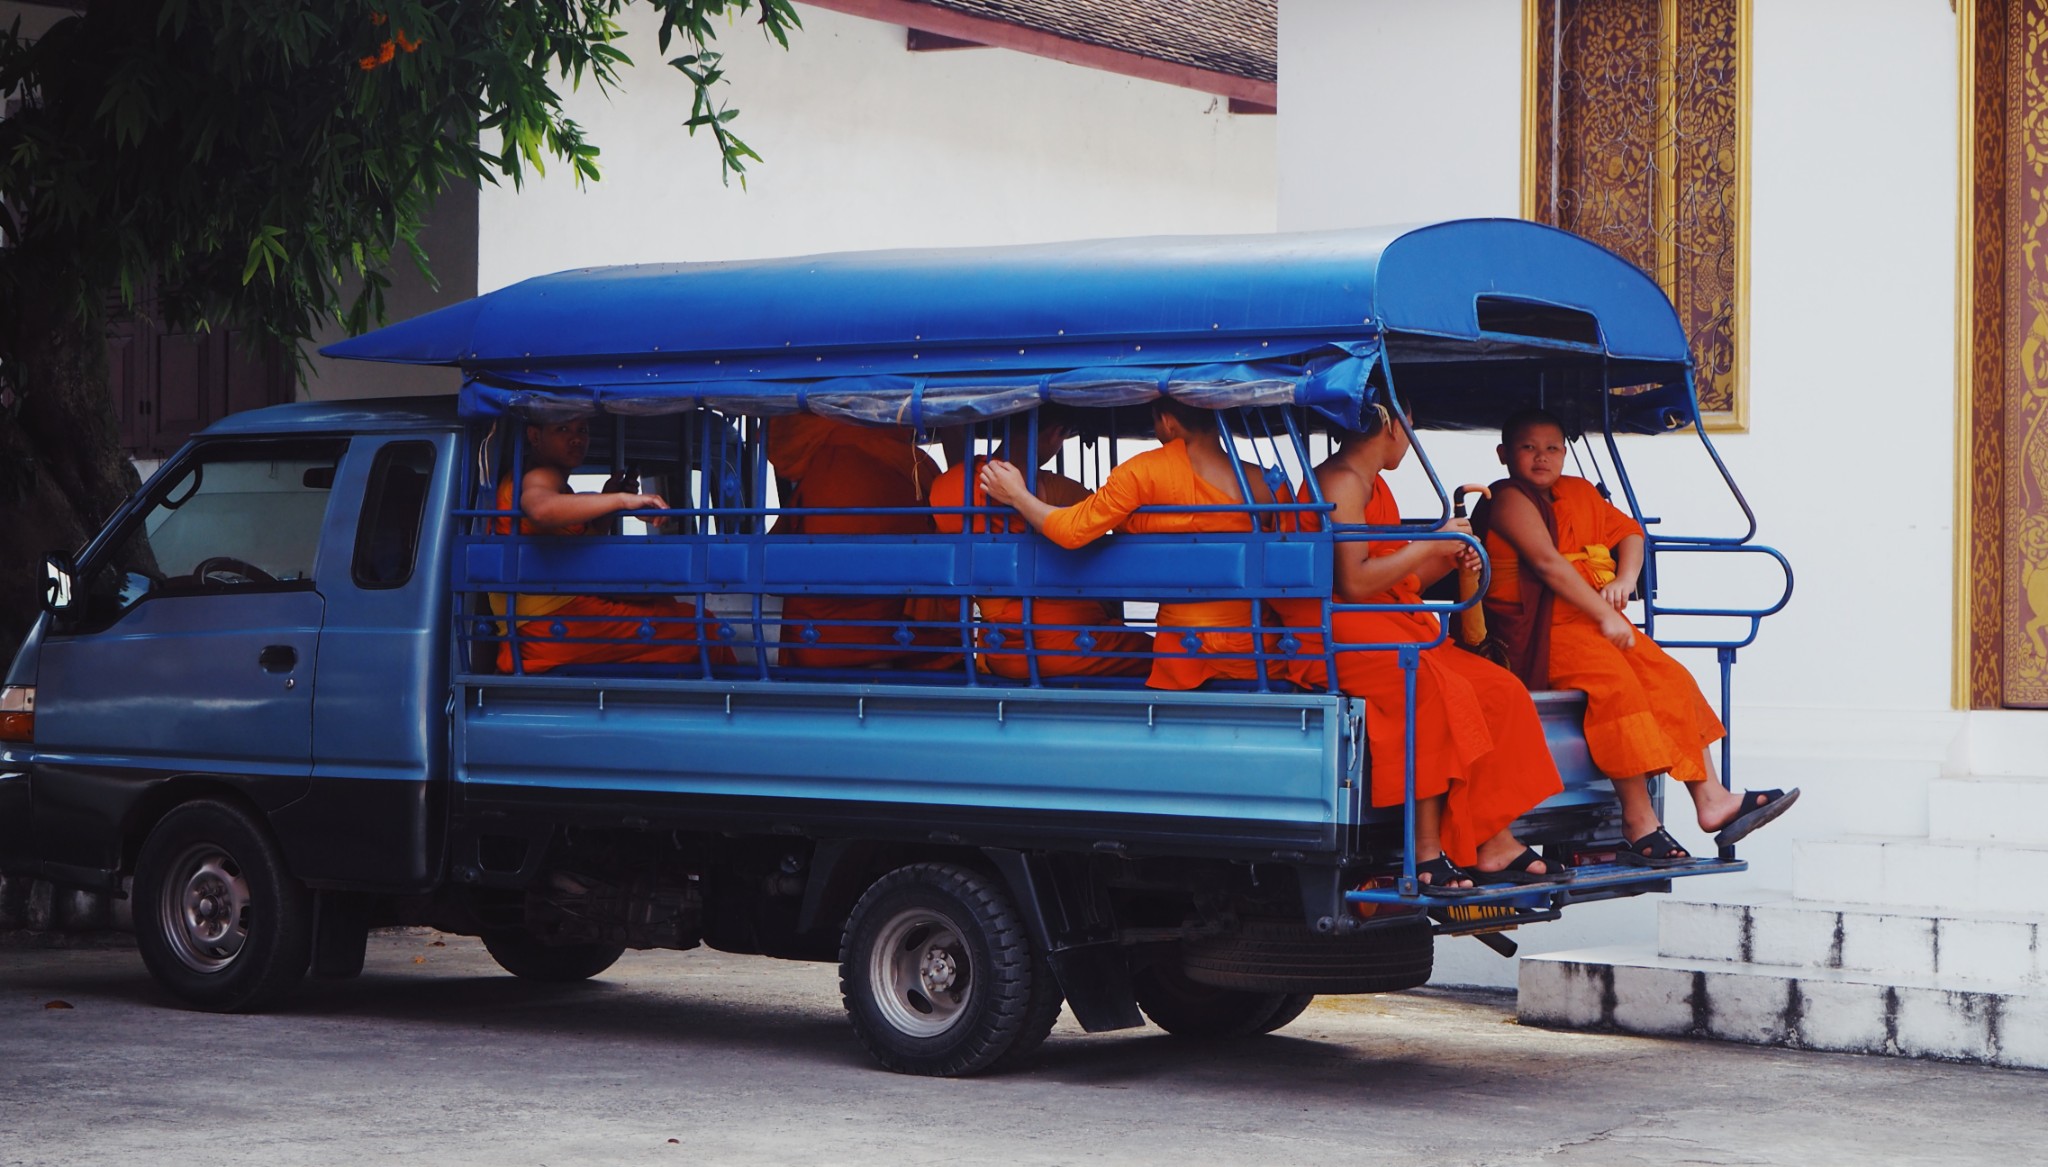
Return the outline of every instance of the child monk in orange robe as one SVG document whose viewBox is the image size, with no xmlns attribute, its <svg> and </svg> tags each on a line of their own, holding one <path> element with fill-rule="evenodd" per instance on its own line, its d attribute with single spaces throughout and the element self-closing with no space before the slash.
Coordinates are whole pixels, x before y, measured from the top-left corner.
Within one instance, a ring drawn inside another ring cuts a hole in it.
<svg viewBox="0 0 2048 1167">
<path fill-rule="evenodd" d="M 790 414 L 769 420 L 767 456 L 780 476 L 797 484 L 784 506 L 808 508 L 920 508 L 926 506 L 926 492 L 939 473 L 937 464 L 916 444 L 910 428 L 864 426 L 812 414 Z M 897 629 L 911 619 L 908 596 L 826 596 L 805 594 L 784 598 L 780 663 L 798 667 L 883 667 L 929 669 L 953 667 L 962 659 L 957 654 L 910 651 L 916 645 L 958 645 L 958 633 L 932 628 L 912 628 L 909 646 L 896 640 Z M 928 514 L 784 515 L 775 528 L 777 534 L 827 535 L 842 534 L 895 535 L 932 533 L 935 529 Z M 870 621 L 875 623 L 849 626 L 812 621 Z M 806 627 L 815 630 L 815 641 L 805 639 Z"/>
<path fill-rule="evenodd" d="M 1511 661 L 1529 686 L 1583 690 L 1587 695 L 1585 734 L 1592 760 L 1612 780 L 1623 811 L 1627 847 L 1619 857 L 1645 866 L 1674 866 L 1695 860 L 1664 828 L 1648 792 L 1648 777 L 1667 773 L 1684 784 L 1694 803 L 1698 826 L 1728 846 L 1779 816 L 1796 800 L 1799 790 L 1733 793 L 1716 781 L 1706 748 L 1726 733 L 1689 672 L 1648 637 L 1639 633 L 1624 613 L 1644 560 L 1642 527 L 1605 500 L 1590 481 L 1562 473 L 1568 445 L 1559 419 L 1541 411 L 1525 411 L 1507 421 L 1498 454 L 1509 472 L 1480 516 L 1494 570 L 1486 604 L 1490 626 L 1506 633 Z"/>
<path fill-rule="evenodd" d="M 1446 642 L 1421 651 L 1415 682 L 1416 857 L 1418 875 L 1437 895 L 1476 883 L 1549 883 L 1570 879 L 1569 867 L 1543 858 L 1512 835 L 1511 823 L 1563 787 L 1532 700 L 1512 673 Z M 1315 469 L 1318 486 L 1338 525 L 1398 525 L 1400 512 L 1383 474 L 1398 467 L 1410 448 L 1406 430 L 1377 405 L 1366 415 L 1366 430 L 1345 437 L 1337 453 Z M 1421 590 L 1476 553 L 1463 543 L 1444 541 L 1341 541 L 1336 544 L 1336 600 L 1356 604 L 1421 604 Z M 1405 795 L 1405 680 L 1395 650 L 1352 650 L 1336 654 L 1339 689 L 1366 702 L 1373 805 L 1400 806 Z M 1338 643 L 1422 643 L 1440 638 L 1441 620 L 1424 612 L 1337 611 L 1330 623 Z M 1290 625 L 1320 623 L 1320 614 L 1298 601 L 1275 601 Z M 1452 519 L 1445 530 L 1470 533 L 1465 519 Z M 1304 651 L 1322 653 L 1319 634 Z"/>
<path fill-rule="evenodd" d="M 701 628 L 694 605 L 664 597 L 611 597 L 560 595 L 491 596 L 497 615 L 512 615 L 518 629 L 520 665 L 526 673 L 543 673 L 565 664 L 630 663 L 696 664 Z M 521 534 L 578 535 L 593 533 L 595 522 L 624 511 L 668 508 L 660 495 L 623 492 L 615 481 L 599 494 L 578 494 L 569 487 L 568 476 L 582 466 L 590 441 L 588 420 L 577 419 L 525 427 L 531 462 L 516 491 L 509 475 L 499 483 L 496 495 L 498 511 L 519 510 Z M 514 670 L 512 642 L 499 645 L 498 667 L 506 673 Z M 728 647 L 713 648 L 714 663 L 731 663 L 734 658 Z M 498 534 L 510 534 L 512 520 L 503 517 L 495 522 Z"/>
<path fill-rule="evenodd" d="M 1070 506 L 1058 507 L 1029 493 L 1022 473 L 1009 462 L 990 460 L 981 468 L 980 479 L 987 496 L 1016 509 L 1030 525 L 1064 548 L 1077 548 L 1118 529 L 1138 534 L 1251 531 L 1254 518 L 1244 512 L 1137 513 L 1144 506 L 1245 505 L 1229 455 L 1225 454 L 1214 412 L 1163 398 L 1154 403 L 1153 420 L 1160 447 L 1122 462 L 1095 493 Z M 1155 655 L 1147 685 L 1169 690 L 1192 690 L 1212 679 L 1256 679 L 1251 599 L 1161 603 L 1156 619 Z M 1272 659 L 1267 662 L 1268 680 L 1303 683 L 1315 661 Z M 1244 462 L 1241 469 L 1257 504 L 1276 501 L 1258 466 Z M 1268 512 L 1262 525 L 1278 525 Z"/>
<path fill-rule="evenodd" d="M 1151 668 L 1152 637 L 1134 630 L 1108 629 L 1122 624 L 1122 616 L 1098 600 L 1040 598 L 1032 601 L 1030 645 L 1036 649 L 1039 677 L 1144 675 Z M 984 650 L 977 658 L 979 666 L 998 676 L 1019 680 L 1029 676 L 1024 637 L 1024 603 L 1012 597 L 976 597 L 982 622 L 994 626 L 977 637 Z M 979 470 L 989 459 L 977 456 L 968 462 L 964 439 L 953 463 L 932 485 L 929 501 L 934 508 L 961 508 L 965 481 L 975 478 L 973 506 L 989 506 L 988 493 L 979 481 Z M 1073 506 L 1089 494 L 1079 482 L 1040 469 L 1036 481 L 1039 496 L 1053 506 Z M 1041 423 L 1037 448 L 1048 461 L 1070 435 L 1056 420 Z M 960 533 L 965 515 L 934 513 L 934 521 L 941 532 Z M 1088 625 L 1089 648 L 1080 645 L 1081 631 L 1035 630 L 1042 625 Z M 995 530 L 1022 531 L 1025 525 L 1018 519 L 996 519 Z M 989 531 L 991 520 L 983 516 L 971 516 L 974 531 Z M 1008 441 L 994 456 L 999 461 L 1014 462 Z M 1147 656 L 1111 656 L 1104 653 L 1143 653 Z M 991 632 L 1002 638 L 994 644 Z"/>
</svg>

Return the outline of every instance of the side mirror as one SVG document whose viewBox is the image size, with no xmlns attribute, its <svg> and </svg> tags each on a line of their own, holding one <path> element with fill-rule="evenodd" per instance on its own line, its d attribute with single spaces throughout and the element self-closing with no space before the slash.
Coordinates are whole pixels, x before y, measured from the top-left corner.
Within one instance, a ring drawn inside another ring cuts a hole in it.
<svg viewBox="0 0 2048 1167">
<path fill-rule="evenodd" d="M 61 554 L 52 554 L 45 560 L 42 605 L 46 611 L 57 613 L 70 609 L 74 605 L 76 568 L 68 556 Z"/>
</svg>

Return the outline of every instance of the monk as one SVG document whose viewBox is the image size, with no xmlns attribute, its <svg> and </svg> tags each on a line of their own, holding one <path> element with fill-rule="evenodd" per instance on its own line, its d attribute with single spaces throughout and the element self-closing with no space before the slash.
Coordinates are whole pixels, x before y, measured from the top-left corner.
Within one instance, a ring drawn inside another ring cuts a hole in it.
<svg viewBox="0 0 2048 1167">
<path fill-rule="evenodd" d="M 1532 699 L 1512 673 L 1446 642 L 1421 651 L 1415 682 L 1415 829 L 1417 872 L 1427 894 L 1453 894 L 1476 883 L 1556 883 L 1570 879 L 1570 867 L 1542 857 L 1515 837 L 1509 827 L 1521 815 L 1563 788 Z M 1397 525 L 1401 514 L 1383 475 L 1399 466 L 1410 448 L 1407 431 L 1377 404 L 1366 413 L 1363 430 L 1342 437 L 1338 450 L 1315 470 L 1317 483 L 1337 525 Z M 1464 543 L 1444 541 L 1341 541 L 1336 544 L 1336 600 L 1353 604 L 1421 604 L 1423 589 L 1477 553 Z M 1405 786 L 1405 681 L 1395 650 L 1351 650 L 1336 654 L 1339 689 L 1366 702 L 1373 805 L 1400 806 Z M 1336 611 L 1330 625 L 1339 643 L 1419 643 L 1440 639 L 1440 619 L 1423 612 Z M 1279 600 L 1288 624 L 1320 623 L 1320 614 L 1299 601 Z M 1465 519 L 1452 519 L 1443 529 L 1470 533 Z M 1323 651 L 1317 635 L 1310 651 Z"/>
<path fill-rule="evenodd" d="M 1215 413 L 1162 397 L 1153 403 L 1152 418 L 1160 447 L 1122 462 L 1097 491 L 1072 505 L 1057 506 L 1030 493 L 1022 474 L 1012 463 L 991 459 L 980 468 L 980 482 L 988 497 L 1013 508 L 1034 528 L 1062 547 L 1077 548 L 1118 529 L 1137 534 L 1252 531 L 1253 516 L 1244 512 L 1139 513 L 1144 506 L 1246 505 L 1230 455 L 1225 453 Z M 1252 632 L 1253 601 L 1243 599 L 1161 603 L 1156 619 L 1155 654 L 1146 684 L 1168 690 L 1191 690 L 1213 679 L 1249 680 L 1258 677 Z M 1276 650 L 1267 663 L 1268 680 L 1307 683 L 1313 661 L 1280 658 Z M 1276 497 L 1256 464 L 1239 464 L 1256 504 L 1272 504 Z M 1260 522 L 1270 529 L 1281 525 L 1269 511 Z"/>
<path fill-rule="evenodd" d="M 796 483 L 784 506 L 808 508 L 921 508 L 939 471 L 936 463 L 917 444 L 911 428 L 864 426 L 812 414 L 791 414 L 769 420 L 767 456 L 779 476 Z M 918 646 L 957 646 L 960 634 L 939 628 L 913 628 L 905 645 L 896 634 L 912 617 L 909 597 L 790 595 L 784 599 L 780 663 L 798 667 L 885 667 L 911 669 L 949 668 L 961 662 L 960 654 L 913 650 Z M 831 535 L 837 534 L 884 535 L 928 534 L 935 530 L 929 514 L 782 515 L 775 528 L 775 534 Z M 829 621 L 860 621 L 856 625 L 833 624 Z"/>
<path fill-rule="evenodd" d="M 1497 452 L 1510 477 L 1492 485 L 1493 497 L 1478 516 L 1494 569 L 1485 603 L 1490 626 L 1502 632 L 1513 666 L 1531 688 L 1579 689 L 1586 693 L 1585 736 L 1593 762 L 1612 779 L 1623 813 L 1626 845 L 1617 858 L 1643 866 L 1668 867 L 1697 861 L 1664 827 L 1649 794 L 1648 778 L 1665 773 L 1684 784 L 1694 804 L 1698 826 L 1729 846 L 1788 810 L 1799 790 L 1733 793 L 1716 780 L 1707 748 L 1726 732 L 1689 672 L 1650 638 L 1640 634 L 1624 613 L 1643 564 L 1645 544 L 1642 528 L 1584 479 L 1562 474 L 1568 446 L 1561 421 L 1549 413 L 1530 409 L 1507 419 Z"/>
<path fill-rule="evenodd" d="M 512 617 L 518 630 L 520 667 L 527 673 L 543 673 L 566 664 L 629 663 L 693 664 L 698 662 L 702 632 L 695 605 L 667 598 L 492 594 L 495 614 Z M 516 498 L 521 534 L 564 535 L 596 534 L 603 520 L 625 511 L 668 508 L 661 495 L 623 491 L 621 479 L 609 481 L 604 492 L 583 495 L 570 489 L 568 477 L 582 466 L 590 443 L 589 422 L 579 419 L 526 425 L 529 465 L 520 481 Z M 496 494 L 497 510 L 512 511 L 515 503 L 514 483 L 509 475 L 500 481 Z M 514 672 L 512 643 L 509 639 L 499 645 L 498 666 L 503 672 Z M 731 651 L 722 645 L 714 649 L 713 663 L 732 663 Z M 498 534 L 511 534 L 510 517 L 495 521 Z"/>
<path fill-rule="evenodd" d="M 1098 600 L 1041 598 L 1032 601 L 1030 647 L 1035 648 L 1040 679 L 1077 676 L 1135 676 L 1149 673 L 1153 638 L 1139 631 L 1121 629 L 1122 615 Z M 983 650 L 977 657 L 979 665 L 997 676 L 1013 679 L 1028 678 L 1023 601 L 1009 597 L 976 597 L 982 623 L 994 626 L 976 636 Z M 949 468 L 933 483 L 929 497 L 933 508 L 961 508 L 965 481 L 975 478 L 973 506 L 989 506 L 988 493 L 978 480 L 986 456 L 968 457 L 966 440 L 962 440 Z M 1089 491 L 1073 480 L 1041 469 L 1037 477 L 1038 496 L 1054 506 L 1072 506 L 1086 498 Z M 1048 462 L 1071 434 L 1049 407 L 1043 407 L 1036 447 Z M 975 532 L 989 531 L 991 522 L 987 517 L 934 513 L 934 522 L 942 532 L 959 533 L 969 517 Z M 993 521 L 997 531 L 1021 531 L 1025 526 L 1017 519 L 998 519 Z M 1008 440 L 993 456 L 997 461 L 1016 463 Z M 1087 625 L 1088 631 L 1036 630 L 1043 625 Z M 1143 656 L 1103 655 L 1112 653 L 1148 654 Z"/>
</svg>

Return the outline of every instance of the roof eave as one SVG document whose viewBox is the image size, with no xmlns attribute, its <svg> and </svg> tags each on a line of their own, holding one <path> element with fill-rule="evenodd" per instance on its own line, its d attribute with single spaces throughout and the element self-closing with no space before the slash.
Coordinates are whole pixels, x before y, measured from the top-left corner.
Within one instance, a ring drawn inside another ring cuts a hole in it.
<svg viewBox="0 0 2048 1167">
<path fill-rule="evenodd" d="M 1067 39 L 1041 30 L 928 5 L 914 0 L 805 0 L 816 7 L 1060 61 L 1079 66 L 1217 95 L 1255 106 L 1277 108 L 1277 84 Z"/>
</svg>

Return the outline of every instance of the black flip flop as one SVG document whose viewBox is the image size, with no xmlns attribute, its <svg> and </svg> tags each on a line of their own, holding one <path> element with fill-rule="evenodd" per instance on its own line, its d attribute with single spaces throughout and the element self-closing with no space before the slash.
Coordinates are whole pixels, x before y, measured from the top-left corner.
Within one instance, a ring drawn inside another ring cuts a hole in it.
<svg viewBox="0 0 2048 1167">
<path fill-rule="evenodd" d="M 1625 849 L 1617 853 L 1616 858 L 1618 862 L 1639 866 L 1662 869 L 1691 865 L 1701 861 L 1689 853 L 1668 831 L 1662 827 L 1636 840 L 1628 842 Z"/>
<path fill-rule="evenodd" d="M 1770 790 L 1758 791 L 1745 791 L 1742 796 L 1742 803 L 1746 809 L 1720 829 L 1713 839 L 1718 846 L 1729 846 L 1741 840 L 1757 829 L 1773 821 L 1791 807 L 1798 798 L 1801 790 L 1795 788 L 1789 791 Z M 1765 799 L 1761 804 L 1751 806 L 1752 800 L 1758 797 Z"/>
<path fill-rule="evenodd" d="M 1526 848 L 1500 870 L 1490 871 L 1474 868 L 1469 873 L 1475 881 L 1484 884 L 1509 884 L 1526 885 L 1567 883 L 1575 877 L 1571 867 L 1556 860 L 1547 859 L 1531 848 Z M 1537 862 L 1541 862 L 1549 869 L 1541 874 L 1528 869 Z"/>
<path fill-rule="evenodd" d="M 1452 887 L 1447 885 L 1457 880 L 1476 880 L 1473 874 L 1451 862 L 1446 856 L 1439 855 L 1435 858 L 1416 864 L 1418 887 L 1422 895 L 1440 898 L 1455 898 L 1479 894 L 1481 889 L 1477 887 Z M 1420 877 L 1426 874 L 1431 877 L 1431 882 L 1421 882 Z"/>
</svg>

